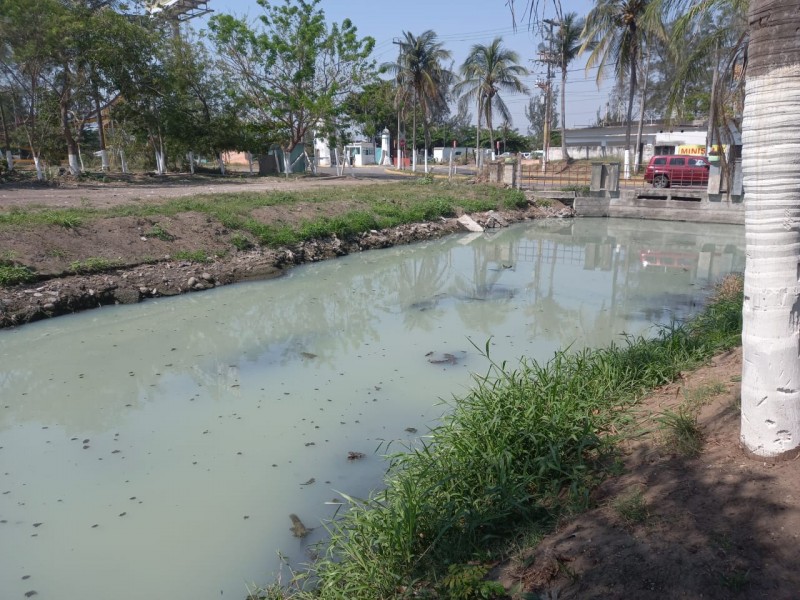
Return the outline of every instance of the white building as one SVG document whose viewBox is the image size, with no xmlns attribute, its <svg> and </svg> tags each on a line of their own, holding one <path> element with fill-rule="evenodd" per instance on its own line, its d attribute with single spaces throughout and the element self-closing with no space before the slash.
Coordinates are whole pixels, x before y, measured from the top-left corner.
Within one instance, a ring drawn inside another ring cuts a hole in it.
<svg viewBox="0 0 800 600">
<path fill-rule="evenodd" d="M 433 147 L 433 159 L 438 163 L 449 163 L 451 154 L 453 157 L 453 162 L 457 162 L 465 157 L 467 154 L 468 149 L 465 147 Z"/>
<path fill-rule="evenodd" d="M 346 145 L 344 150 L 350 161 L 350 165 L 358 167 L 376 164 L 376 148 L 374 142 L 361 141 Z"/>
</svg>

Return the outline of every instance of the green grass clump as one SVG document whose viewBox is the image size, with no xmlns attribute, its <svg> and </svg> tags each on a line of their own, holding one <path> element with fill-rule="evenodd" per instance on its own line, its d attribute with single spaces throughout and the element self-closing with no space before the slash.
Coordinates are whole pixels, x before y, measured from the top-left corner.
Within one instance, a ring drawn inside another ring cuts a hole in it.
<svg viewBox="0 0 800 600">
<path fill-rule="evenodd" d="M 667 410 L 657 419 L 663 431 L 667 448 L 684 457 L 694 457 L 700 454 L 703 444 L 703 434 L 698 424 L 696 413 L 684 405 L 676 411 Z"/>
<path fill-rule="evenodd" d="M 175 253 L 172 257 L 174 260 L 195 262 L 202 263 L 210 262 L 211 259 L 204 250 L 200 250 L 192 251 L 182 250 Z"/>
<path fill-rule="evenodd" d="M 649 509 L 643 495 L 641 489 L 619 496 L 612 504 L 613 508 L 623 521 L 629 526 L 645 522 L 649 516 Z"/>
<path fill-rule="evenodd" d="M 247 237 L 242 234 L 237 232 L 232 235 L 230 240 L 232 245 L 238 250 L 243 251 L 248 250 L 254 247 L 254 244 Z"/>
<path fill-rule="evenodd" d="M 120 262 L 100 257 L 91 257 L 80 261 L 73 261 L 70 265 L 69 270 L 77 274 L 88 274 L 106 271 L 120 266 Z"/>
<path fill-rule="evenodd" d="M 82 225 L 83 219 L 77 210 L 65 209 L 67 210 L 51 211 L 47 211 L 42 215 L 46 224 L 57 225 L 67 229 L 74 229 Z"/>
<path fill-rule="evenodd" d="M 174 241 L 175 237 L 162 227 L 160 223 L 155 223 L 148 232 L 144 233 L 146 237 L 153 237 L 159 239 L 163 241 Z"/>
<path fill-rule="evenodd" d="M 31 270 L 26 267 L 9 264 L 4 264 L 0 260 L 0 286 L 6 287 L 16 285 L 22 283 L 27 283 L 35 280 L 35 275 Z"/>
</svg>

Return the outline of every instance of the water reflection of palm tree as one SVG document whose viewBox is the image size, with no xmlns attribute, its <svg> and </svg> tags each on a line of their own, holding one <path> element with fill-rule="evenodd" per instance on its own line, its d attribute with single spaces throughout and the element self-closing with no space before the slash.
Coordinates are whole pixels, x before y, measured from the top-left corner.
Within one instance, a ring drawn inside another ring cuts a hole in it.
<svg viewBox="0 0 800 600">
<path fill-rule="evenodd" d="M 453 284 L 454 294 L 459 300 L 456 309 L 461 319 L 471 327 L 480 327 L 481 331 L 490 335 L 496 326 L 502 323 L 506 317 L 505 312 L 500 310 L 503 302 L 507 303 L 515 295 L 516 290 L 501 283 L 505 271 L 515 263 L 517 242 L 510 242 L 504 250 L 497 242 L 489 244 L 485 243 L 476 243 L 471 245 L 474 257 L 472 263 L 473 267 L 471 277 L 458 273 Z M 487 310 L 486 302 L 490 302 L 492 309 Z"/>
<path fill-rule="evenodd" d="M 573 342 L 577 336 L 576 326 L 580 321 L 580 311 L 575 309 L 568 309 L 558 302 L 554 294 L 555 287 L 554 283 L 558 258 L 558 242 L 547 242 L 550 246 L 548 254 L 543 239 L 538 239 L 533 279 L 527 289 L 532 295 L 532 302 L 525 307 L 525 314 L 531 324 L 529 335 L 533 337 L 556 338 L 561 345 L 567 345 Z M 549 265 L 546 276 L 542 276 L 547 258 L 549 254 Z M 546 290 L 541 289 L 546 286 Z"/>
<path fill-rule="evenodd" d="M 398 304 L 402 307 L 404 323 L 408 329 L 420 329 L 426 331 L 432 330 L 445 311 L 439 305 L 447 296 L 447 274 L 452 266 L 452 249 L 440 255 L 427 255 L 407 260 L 402 262 L 397 272 L 397 279 L 394 284 L 397 289 L 398 299 Z"/>
</svg>

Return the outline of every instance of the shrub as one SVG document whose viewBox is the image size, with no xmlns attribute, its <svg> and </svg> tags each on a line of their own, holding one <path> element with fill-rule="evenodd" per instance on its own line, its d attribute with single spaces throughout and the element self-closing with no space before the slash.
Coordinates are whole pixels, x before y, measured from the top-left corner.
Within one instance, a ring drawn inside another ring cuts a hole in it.
<svg viewBox="0 0 800 600">
<path fill-rule="evenodd" d="M 0 286 L 6 287 L 23 283 L 27 283 L 35 280 L 35 276 L 33 272 L 26 267 L 0 263 Z"/>
</svg>

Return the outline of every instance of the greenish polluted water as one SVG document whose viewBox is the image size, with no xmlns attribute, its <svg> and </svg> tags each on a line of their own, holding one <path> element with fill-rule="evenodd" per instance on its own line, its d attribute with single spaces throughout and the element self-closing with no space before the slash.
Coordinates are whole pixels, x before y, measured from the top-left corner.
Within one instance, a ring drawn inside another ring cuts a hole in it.
<svg viewBox="0 0 800 600">
<path fill-rule="evenodd" d="M 440 240 L 360 254 L 293 269 L 280 279 L 240 284 L 198 294 L 88 312 L 0 332 L 0 589 L 2 598 L 106 599 L 245 597 L 249 585 L 267 583 L 280 567 L 279 552 L 297 567 L 310 560 L 310 545 L 325 537 L 321 521 L 334 515 L 341 492 L 361 498 L 379 486 L 386 465 L 381 456 L 424 434 L 446 407 L 440 402 L 469 390 L 472 373 L 485 374 L 489 364 L 481 352 L 488 343 L 492 360 L 515 363 L 522 355 L 545 361 L 559 348 L 602 347 L 626 333 L 648 333 L 654 324 L 683 319 L 700 309 L 713 283 L 728 272 L 744 270 L 743 227 L 632 220 L 580 219 L 527 223 L 490 233 L 456 235 Z M 296 514 L 312 532 L 303 539 L 292 536 L 289 514 Z"/>
</svg>

